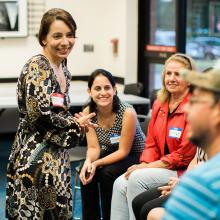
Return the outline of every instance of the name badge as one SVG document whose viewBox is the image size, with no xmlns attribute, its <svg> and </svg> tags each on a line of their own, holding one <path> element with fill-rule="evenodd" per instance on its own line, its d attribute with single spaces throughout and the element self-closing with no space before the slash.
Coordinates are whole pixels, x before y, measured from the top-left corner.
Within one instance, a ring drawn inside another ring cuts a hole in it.
<svg viewBox="0 0 220 220">
<path fill-rule="evenodd" d="M 180 138 L 182 133 L 182 129 L 180 128 L 170 128 L 169 131 L 169 137 L 172 138 Z"/>
<path fill-rule="evenodd" d="M 64 101 L 64 94 L 54 93 L 52 93 L 51 96 L 52 105 L 54 106 L 63 107 Z"/>
<path fill-rule="evenodd" d="M 113 144 L 119 143 L 120 135 L 116 134 L 112 134 L 110 137 L 110 141 L 112 145 Z"/>
</svg>

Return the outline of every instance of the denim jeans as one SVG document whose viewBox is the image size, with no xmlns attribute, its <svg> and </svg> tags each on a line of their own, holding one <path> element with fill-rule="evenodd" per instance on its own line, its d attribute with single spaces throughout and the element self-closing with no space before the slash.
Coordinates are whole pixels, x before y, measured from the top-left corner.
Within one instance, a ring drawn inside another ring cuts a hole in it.
<svg viewBox="0 0 220 220">
<path fill-rule="evenodd" d="M 111 220 L 136 220 L 132 209 L 132 200 L 139 194 L 147 190 L 158 186 L 166 183 L 169 181 L 169 177 L 177 177 L 177 171 L 161 168 L 141 168 L 143 169 L 138 169 L 132 172 L 127 181 L 125 178 L 124 174 L 117 178 L 114 183 L 113 188 L 112 200 L 111 207 Z"/>
</svg>

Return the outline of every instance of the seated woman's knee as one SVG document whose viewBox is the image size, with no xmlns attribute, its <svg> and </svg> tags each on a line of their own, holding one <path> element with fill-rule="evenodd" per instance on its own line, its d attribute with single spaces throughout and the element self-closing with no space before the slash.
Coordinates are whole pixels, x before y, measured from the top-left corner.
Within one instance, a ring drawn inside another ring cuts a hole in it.
<svg viewBox="0 0 220 220">
<path fill-rule="evenodd" d="M 143 182 L 143 179 L 146 179 L 147 174 L 146 169 L 138 169 L 134 171 L 130 174 L 130 175 L 128 179 L 128 187 L 135 187 L 139 185 L 139 184 Z"/>
<path fill-rule="evenodd" d="M 147 219 L 145 220 L 157 220 L 161 219 L 164 214 L 165 210 L 164 212 L 164 208 L 158 207 L 159 208 L 155 208 L 151 210 L 147 216 Z"/>
<path fill-rule="evenodd" d="M 113 191 L 124 191 L 122 192 L 126 191 L 127 186 L 126 181 L 127 181 L 124 176 L 125 175 L 121 175 L 121 176 L 117 178 L 114 182 L 113 187 Z"/>
</svg>

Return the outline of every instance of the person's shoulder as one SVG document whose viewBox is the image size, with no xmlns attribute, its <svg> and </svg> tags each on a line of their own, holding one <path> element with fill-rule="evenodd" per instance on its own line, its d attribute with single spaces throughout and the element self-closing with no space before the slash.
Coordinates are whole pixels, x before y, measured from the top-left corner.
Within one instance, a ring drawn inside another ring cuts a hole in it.
<svg viewBox="0 0 220 220">
<path fill-rule="evenodd" d="M 45 62 L 49 64 L 49 60 L 43 55 L 42 54 L 38 54 L 32 57 L 32 59 L 33 61 L 38 62 Z"/>
<path fill-rule="evenodd" d="M 121 111 L 125 114 L 132 114 L 132 115 L 136 114 L 136 112 L 133 106 L 130 104 L 129 103 L 120 101 L 119 105 L 119 109 L 121 109 Z"/>
<path fill-rule="evenodd" d="M 188 92 L 183 99 L 180 105 L 181 107 L 185 105 L 189 100 L 192 95 L 192 93 L 190 92 Z"/>
<path fill-rule="evenodd" d="M 137 115 L 137 114 L 134 108 L 126 108 L 124 112 L 124 116 L 125 115 L 128 117 L 136 117 Z"/>
<path fill-rule="evenodd" d="M 29 76 L 36 77 L 40 76 L 43 79 L 47 77 L 46 71 L 50 69 L 50 65 L 49 61 L 44 55 L 40 54 L 32 56 L 28 61 L 27 59 L 27 61 L 24 65 L 22 69 L 21 75 L 25 75 L 28 74 Z M 35 74 L 38 73 L 41 72 L 41 74 Z M 43 77 L 42 75 L 43 73 Z"/>
<path fill-rule="evenodd" d="M 132 108 L 134 107 L 130 104 L 126 102 L 120 100 L 119 105 L 121 108 Z"/>
<path fill-rule="evenodd" d="M 152 115 L 157 114 L 157 113 L 159 110 L 160 109 L 165 108 L 166 101 L 165 103 L 163 103 L 158 99 L 156 99 L 153 104 L 152 109 Z"/>
<path fill-rule="evenodd" d="M 49 61 L 45 56 L 41 54 L 38 54 L 33 56 L 26 62 L 29 64 L 33 64 L 34 63 L 40 65 L 44 64 L 49 65 Z"/>
<path fill-rule="evenodd" d="M 188 172 L 183 176 L 183 181 L 186 177 L 186 179 L 194 179 L 198 181 L 196 182 L 205 182 L 209 185 L 220 181 L 220 172 L 219 174 L 220 166 L 220 162 L 219 164 L 220 157 L 220 153 L 217 154 L 217 155 L 195 168 L 190 171 L 186 171 Z M 219 187 L 220 189 L 220 186 Z"/>
<path fill-rule="evenodd" d="M 166 100 L 163 104 L 158 98 L 154 100 L 156 101 L 153 102 L 153 104 L 152 108 L 159 107 L 163 106 L 166 102 Z"/>
</svg>

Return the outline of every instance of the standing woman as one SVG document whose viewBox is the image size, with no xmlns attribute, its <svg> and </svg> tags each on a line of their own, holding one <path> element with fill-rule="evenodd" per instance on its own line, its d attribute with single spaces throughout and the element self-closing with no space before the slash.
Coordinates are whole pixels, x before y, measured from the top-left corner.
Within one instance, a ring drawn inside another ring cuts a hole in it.
<svg viewBox="0 0 220 220">
<path fill-rule="evenodd" d="M 93 72 L 89 78 L 88 83 L 88 92 L 91 98 L 90 102 L 84 110 L 84 114 L 88 114 L 92 112 L 96 112 L 96 116 L 92 119 L 93 123 L 98 124 L 98 128 L 90 128 L 86 135 L 87 139 L 88 147 L 86 159 L 80 173 L 82 202 L 83 208 L 83 220 L 99 220 L 101 215 L 99 197 L 101 198 L 102 216 L 104 220 L 109 220 L 110 218 L 111 201 L 113 184 L 115 179 L 127 170 L 128 167 L 138 162 L 141 151 L 142 152 L 145 140 L 145 136 L 142 131 L 135 111 L 131 105 L 122 102 L 118 99 L 114 78 L 107 70 L 99 69 Z"/>
<path fill-rule="evenodd" d="M 117 178 L 114 183 L 111 210 L 111 219 L 124 220 L 131 220 L 135 219 L 131 202 L 140 193 L 168 182 L 170 177 L 178 177 L 186 168 L 195 155 L 196 149 L 194 145 L 190 143 L 186 136 L 187 125 L 185 112 L 184 112 L 183 107 L 188 101 L 188 100 L 191 95 L 189 87 L 189 83 L 182 79 L 179 72 L 182 68 L 191 69 L 189 70 L 195 69 L 195 63 L 191 58 L 184 54 L 176 53 L 166 60 L 162 74 L 162 87 L 159 91 L 157 99 L 153 105 L 151 118 L 148 129 L 145 146 L 144 150 L 140 158 L 140 163 L 129 167 L 126 173 Z"/>
<path fill-rule="evenodd" d="M 68 94 L 71 76 L 66 66 L 66 60 L 74 45 L 75 39 L 76 24 L 71 15 L 63 9 L 51 9 L 43 15 L 39 32 L 39 42 L 43 49 L 41 54 L 36 55 L 29 59 L 23 68 L 20 76 L 18 80 L 17 94 L 19 111 L 19 124 L 14 143 L 11 152 L 7 172 L 6 214 L 7 219 L 43 219 L 47 220 L 58 219 L 72 219 L 72 202 L 71 173 L 68 148 L 75 146 L 84 130 L 89 124 L 89 118 L 95 115 L 94 113 L 77 119 L 73 118 L 68 110 L 70 101 Z"/>
</svg>

